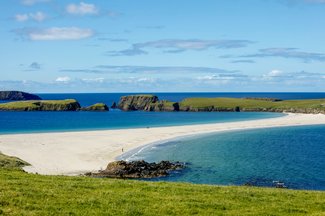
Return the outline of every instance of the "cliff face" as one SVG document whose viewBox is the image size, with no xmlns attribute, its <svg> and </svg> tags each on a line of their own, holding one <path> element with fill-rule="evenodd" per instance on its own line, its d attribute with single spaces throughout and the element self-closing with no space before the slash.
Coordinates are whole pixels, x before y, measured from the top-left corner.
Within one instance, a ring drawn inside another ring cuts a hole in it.
<svg viewBox="0 0 325 216">
<path fill-rule="evenodd" d="M 125 111 L 146 110 L 150 110 L 150 106 L 154 103 L 158 102 L 158 97 L 153 95 L 131 95 L 129 96 L 122 96 L 118 104 L 118 108 Z"/>
<path fill-rule="evenodd" d="M 0 100 L 41 100 L 41 98 L 39 96 L 31 94 L 25 92 L 17 91 L 0 91 Z"/>
<path fill-rule="evenodd" d="M 160 101 L 159 101 L 158 97 L 153 95 L 133 95 L 129 96 L 125 96 L 121 97 L 120 102 L 119 100 L 118 108 L 125 111 L 133 111 L 137 110 L 148 111 L 179 111 L 179 105 L 180 104 L 164 100 Z"/>
<path fill-rule="evenodd" d="M 46 101 L 48 100 L 40 101 L 31 101 L 13 102 L 0 104 L 0 111 L 76 111 L 80 109 L 80 105 L 77 101 L 72 99 L 68 99 L 69 100 Z"/>
<path fill-rule="evenodd" d="M 160 101 L 157 96 L 147 95 L 134 95 L 128 96 L 121 97 L 119 104 L 119 108 L 126 111 L 131 110 L 154 111 L 173 111 L 196 112 L 281 112 L 300 113 L 319 114 L 317 113 L 325 114 L 325 99 L 295 100 L 291 100 L 283 101 L 279 99 L 269 98 L 187 98 L 180 102 L 172 102 L 164 100 Z"/>
</svg>

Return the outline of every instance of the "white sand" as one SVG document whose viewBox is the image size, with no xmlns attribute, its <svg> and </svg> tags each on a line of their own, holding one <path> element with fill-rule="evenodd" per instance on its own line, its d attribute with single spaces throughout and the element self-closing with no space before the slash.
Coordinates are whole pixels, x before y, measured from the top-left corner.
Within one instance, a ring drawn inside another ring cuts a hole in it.
<svg viewBox="0 0 325 216">
<path fill-rule="evenodd" d="M 4 154 L 18 157 L 32 165 L 24 169 L 29 172 L 36 172 L 40 174 L 59 175 L 71 175 L 104 169 L 108 163 L 113 160 L 122 153 L 122 148 L 127 151 L 152 143 L 183 136 L 215 132 L 223 131 L 247 129 L 290 126 L 325 124 L 325 115 L 301 114 L 290 114 L 285 116 L 276 118 L 234 122 L 181 126 L 129 129 L 92 131 L 72 132 L 45 133 L 23 134 L 0 135 L 0 151 Z"/>
</svg>

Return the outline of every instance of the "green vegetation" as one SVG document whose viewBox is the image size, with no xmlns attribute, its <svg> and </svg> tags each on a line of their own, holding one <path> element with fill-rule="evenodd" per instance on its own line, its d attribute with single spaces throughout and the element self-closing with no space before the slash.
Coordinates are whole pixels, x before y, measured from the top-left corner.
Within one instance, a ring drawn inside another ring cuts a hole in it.
<svg viewBox="0 0 325 216">
<path fill-rule="evenodd" d="M 305 100 L 295 100 L 275 101 L 271 101 L 256 99 L 229 98 L 187 98 L 180 102 L 180 110 L 187 108 L 192 109 L 209 109 L 216 110 L 229 109 L 229 110 L 238 108 L 243 111 L 279 111 L 302 112 L 312 113 L 315 112 L 325 112 L 325 99 Z"/>
<path fill-rule="evenodd" d="M 16 169 L 0 168 L 0 214 L 11 215 L 191 215 L 195 214 L 202 215 L 323 215 L 325 211 L 325 193 L 316 191 L 300 191 L 281 189 L 248 187 L 199 185 L 184 183 L 151 182 L 124 180 L 90 178 L 86 177 L 44 176 L 25 173 Z M 6 160 L 11 158 L 1 156 L 0 161 Z"/>
<path fill-rule="evenodd" d="M 72 99 L 68 99 L 64 100 L 35 100 L 27 101 L 11 102 L 0 104 L 0 110 L 17 111 L 61 111 L 76 110 L 81 107 L 80 106 L 78 102 L 76 100 Z"/>
<path fill-rule="evenodd" d="M 83 111 L 108 111 L 109 109 L 107 105 L 103 103 L 97 103 L 93 105 L 86 107 L 80 109 Z"/>
<path fill-rule="evenodd" d="M 0 153 L 0 170 L 1 168 L 8 169 L 20 169 L 21 167 L 29 165 L 29 164 L 24 161 L 23 161 L 20 159 L 15 157 L 11 157 Z"/>
</svg>

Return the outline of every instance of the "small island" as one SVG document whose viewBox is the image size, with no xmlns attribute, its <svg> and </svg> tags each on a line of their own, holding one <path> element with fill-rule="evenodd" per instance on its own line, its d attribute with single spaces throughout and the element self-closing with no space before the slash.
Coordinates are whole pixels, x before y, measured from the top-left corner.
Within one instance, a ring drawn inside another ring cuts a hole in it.
<svg viewBox="0 0 325 216">
<path fill-rule="evenodd" d="M 0 100 L 41 100 L 41 98 L 39 96 L 32 94 L 20 91 L 0 91 Z"/>
<path fill-rule="evenodd" d="M 65 100 L 38 100 L 26 101 L 12 102 L 0 104 L 0 111 L 76 111 L 80 109 L 81 108 L 79 102 L 73 99 L 67 99 Z"/>
<path fill-rule="evenodd" d="M 4 103 L 0 104 L 0 111 L 109 111 L 109 109 L 107 105 L 103 103 L 97 103 L 93 105 L 86 107 L 81 107 L 80 103 L 77 100 L 73 99 L 67 99 L 63 100 L 37 100 L 23 101 L 19 101 Z"/>
<path fill-rule="evenodd" d="M 96 104 L 86 107 L 80 108 L 81 111 L 109 111 L 109 107 L 106 104 L 102 103 L 96 103 Z"/>
</svg>

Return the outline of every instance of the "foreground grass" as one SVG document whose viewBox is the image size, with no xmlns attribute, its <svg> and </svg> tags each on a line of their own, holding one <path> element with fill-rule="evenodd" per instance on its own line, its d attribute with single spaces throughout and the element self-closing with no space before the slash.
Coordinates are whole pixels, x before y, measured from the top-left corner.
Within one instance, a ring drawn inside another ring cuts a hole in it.
<svg viewBox="0 0 325 216">
<path fill-rule="evenodd" d="M 266 188 L 243 187 L 198 185 L 183 183 L 146 182 L 140 181 L 105 179 L 98 179 L 83 177 L 45 176 L 30 174 L 17 170 L 1 169 L 0 170 L 0 214 L 11 215 L 191 215 L 195 214 L 202 215 L 304 215 L 325 215 L 325 192 L 300 191 Z"/>
</svg>

